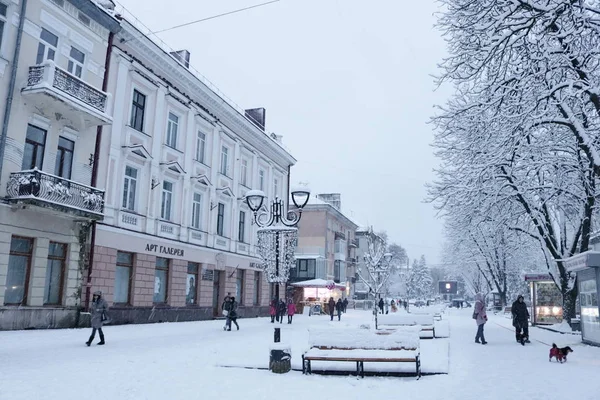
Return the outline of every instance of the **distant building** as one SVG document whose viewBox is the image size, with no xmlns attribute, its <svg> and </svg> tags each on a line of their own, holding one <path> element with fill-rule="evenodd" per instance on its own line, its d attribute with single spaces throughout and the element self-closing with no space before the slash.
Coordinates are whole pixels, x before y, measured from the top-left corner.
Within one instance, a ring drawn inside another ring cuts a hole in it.
<svg viewBox="0 0 600 400">
<path fill-rule="evenodd" d="M 355 251 L 357 244 L 355 237 L 355 230 L 359 226 L 341 211 L 341 194 L 319 194 L 312 198 L 304 209 L 298 226 L 299 230 L 298 246 L 296 250 L 296 268 L 290 271 L 290 281 L 295 282 L 312 279 L 319 279 L 331 280 L 347 286 L 346 295 L 350 292 L 355 280 L 355 266 L 356 258 Z"/>
</svg>

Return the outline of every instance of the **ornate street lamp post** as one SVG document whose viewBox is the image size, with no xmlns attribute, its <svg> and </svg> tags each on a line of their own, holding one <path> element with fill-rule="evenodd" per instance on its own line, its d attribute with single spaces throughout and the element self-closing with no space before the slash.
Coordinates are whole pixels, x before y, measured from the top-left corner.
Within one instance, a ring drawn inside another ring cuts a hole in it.
<svg viewBox="0 0 600 400">
<path fill-rule="evenodd" d="M 310 191 L 305 188 L 293 190 L 291 194 L 293 203 L 297 209 L 286 211 L 284 201 L 278 198 L 271 202 L 270 210 L 263 206 L 266 197 L 265 193 L 259 190 L 252 190 L 247 192 L 245 198 L 248 206 L 254 214 L 255 221 L 259 228 L 257 232 L 258 240 L 258 250 L 262 263 L 262 267 L 266 274 L 266 278 L 269 283 L 276 283 L 275 290 L 275 296 L 279 299 L 279 284 L 288 282 L 289 272 L 295 263 L 294 251 L 297 244 L 297 225 L 301 217 L 303 209 L 309 201 Z"/>
</svg>

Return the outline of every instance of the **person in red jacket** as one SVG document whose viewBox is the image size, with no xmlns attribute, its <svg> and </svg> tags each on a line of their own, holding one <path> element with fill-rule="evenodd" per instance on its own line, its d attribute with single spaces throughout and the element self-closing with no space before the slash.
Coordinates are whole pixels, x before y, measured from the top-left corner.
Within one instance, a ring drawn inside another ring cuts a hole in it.
<svg viewBox="0 0 600 400">
<path fill-rule="evenodd" d="M 291 324 L 292 322 L 293 317 L 296 312 L 296 307 L 292 300 L 293 299 L 288 299 L 287 310 L 288 320 L 288 324 Z"/>
<path fill-rule="evenodd" d="M 276 312 L 277 301 L 278 300 L 274 299 L 270 301 L 269 311 L 271 318 L 271 323 L 273 323 L 275 322 Z"/>
</svg>

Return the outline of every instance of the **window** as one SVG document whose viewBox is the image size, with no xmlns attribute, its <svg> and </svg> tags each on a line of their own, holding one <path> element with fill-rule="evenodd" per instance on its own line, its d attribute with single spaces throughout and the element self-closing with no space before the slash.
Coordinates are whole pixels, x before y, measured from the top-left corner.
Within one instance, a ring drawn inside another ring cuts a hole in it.
<svg viewBox="0 0 600 400">
<path fill-rule="evenodd" d="M 22 167 L 23 170 L 33 169 L 35 168 L 42 169 L 46 136 L 46 131 L 32 125 L 28 125 L 26 137 Z"/>
<path fill-rule="evenodd" d="M 253 302 L 256 307 L 260 304 L 260 272 L 256 271 L 254 273 L 254 297 Z"/>
<path fill-rule="evenodd" d="M 170 112 L 168 117 L 168 121 L 167 134 L 166 143 L 169 147 L 176 148 L 177 146 L 177 139 L 179 119 L 176 115 Z"/>
<path fill-rule="evenodd" d="M 59 137 L 58 148 L 57 154 L 54 174 L 63 178 L 67 179 L 71 179 L 72 166 L 73 158 L 74 146 L 74 142 L 63 137 Z"/>
<path fill-rule="evenodd" d="M 229 150 L 226 146 L 222 146 L 221 153 L 220 173 L 224 175 L 228 175 L 228 154 Z"/>
<path fill-rule="evenodd" d="M 156 259 L 155 277 L 154 284 L 154 290 L 153 303 L 166 303 L 168 295 L 167 294 L 168 277 L 169 263 L 169 259 L 158 257 Z"/>
<path fill-rule="evenodd" d="M 133 92 L 131 119 L 130 123 L 131 127 L 138 131 L 143 132 L 144 124 L 144 119 L 146 100 L 146 96 L 135 89 Z"/>
<path fill-rule="evenodd" d="M 126 166 L 125 171 L 124 183 L 123 194 L 123 201 L 122 206 L 123 208 L 131 211 L 135 211 L 136 190 L 137 186 L 137 182 L 138 170 L 129 166 Z"/>
<path fill-rule="evenodd" d="M 4 29 L 7 19 L 7 5 L 3 3 L 0 3 L 0 46 L 1 48 L 4 30 Z"/>
<path fill-rule="evenodd" d="M 341 261 L 337 260 L 335 260 L 334 263 L 334 282 L 338 283 L 340 282 L 341 266 Z"/>
<path fill-rule="evenodd" d="M 60 7 L 64 7 L 64 0 L 52 0 L 52 2 L 53 2 Z"/>
<path fill-rule="evenodd" d="M 238 268 L 236 275 L 236 294 L 235 296 L 239 305 L 243 305 L 244 301 L 243 302 L 244 289 L 243 291 L 244 285 L 244 270 L 239 270 Z"/>
<path fill-rule="evenodd" d="M 196 154 L 196 160 L 204 164 L 206 140 L 206 136 L 203 132 L 199 131 L 197 133 Z"/>
<path fill-rule="evenodd" d="M 264 191 L 265 172 L 264 170 L 263 170 L 259 170 L 259 190 Z"/>
<path fill-rule="evenodd" d="M 199 264 L 192 262 L 188 262 L 187 271 L 186 299 L 186 305 L 192 305 L 197 304 L 197 296 L 198 278 Z"/>
<path fill-rule="evenodd" d="M 72 46 L 70 51 L 68 63 L 68 72 L 80 78 L 82 77 L 83 67 L 85 59 L 85 54 L 76 48 Z"/>
<path fill-rule="evenodd" d="M 218 203 L 217 227 L 217 234 L 220 236 L 224 236 L 224 221 L 225 205 L 222 203 Z"/>
<path fill-rule="evenodd" d="M 316 277 L 316 259 L 297 259 L 296 264 L 296 268 L 292 268 L 290 271 L 290 278 L 298 280 L 315 279 Z"/>
<path fill-rule="evenodd" d="M 44 289 L 44 305 L 57 305 L 61 303 L 64 271 L 66 263 L 67 246 L 64 244 L 50 242 L 47 262 L 45 286 Z"/>
<path fill-rule="evenodd" d="M 240 242 L 244 242 L 245 236 L 245 220 L 246 216 L 244 211 L 240 211 L 239 214 L 238 241 Z"/>
<path fill-rule="evenodd" d="M 13 236 L 11 240 L 5 291 L 4 305 L 21 305 L 26 303 L 27 292 L 33 245 L 33 239 Z"/>
<path fill-rule="evenodd" d="M 163 181 L 163 186 L 161 206 L 161 218 L 168 221 L 172 220 L 172 207 L 173 187 L 173 183 L 167 181 Z"/>
<path fill-rule="evenodd" d="M 121 252 L 117 252 L 117 257 L 115 275 L 114 303 L 125 304 L 130 304 L 131 282 L 133 274 L 132 275 L 133 267 L 133 253 Z"/>
<path fill-rule="evenodd" d="M 278 197 L 279 195 L 279 180 L 276 178 L 275 178 L 273 183 L 274 191 L 274 197 Z"/>
<path fill-rule="evenodd" d="M 202 228 L 201 227 L 201 219 L 202 201 L 202 197 L 200 193 L 194 193 L 193 195 L 192 208 L 192 220 L 191 224 L 193 228 L 198 229 Z"/>
<path fill-rule="evenodd" d="M 42 28 L 40 36 L 40 42 L 38 48 L 36 60 L 36 64 L 41 64 L 47 60 L 54 60 L 58 43 L 58 37 L 46 29 Z"/>
<path fill-rule="evenodd" d="M 245 186 L 249 186 L 247 184 L 248 166 L 248 162 L 246 159 L 242 159 L 241 163 L 240 174 L 240 183 Z"/>
</svg>

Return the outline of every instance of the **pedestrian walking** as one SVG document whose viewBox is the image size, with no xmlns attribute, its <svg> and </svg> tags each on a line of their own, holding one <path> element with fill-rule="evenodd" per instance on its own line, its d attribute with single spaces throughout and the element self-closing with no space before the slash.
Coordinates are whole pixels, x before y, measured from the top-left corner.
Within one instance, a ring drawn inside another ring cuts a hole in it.
<svg viewBox="0 0 600 400">
<path fill-rule="evenodd" d="M 270 303 L 269 309 L 269 313 L 271 317 L 271 323 L 274 323 L 275 321 L 276 316 L 277 312 L 277 308 L 278 302 L 277 304 L 277 299 L 272 299 Z"/>
<path fill-rule="evenodd" d="M 330 315 L 330 320 L 333 321 L 335 307 L 336 305 L 335 299 L 334 301 L 333 297 L 330 297 L 329 301 L 328 302 L 328 311 Z"/>
<path fill-rule="evenodd" d="M 344 297 L 343 304 L 343 312 L 346 313 L 347 311 L 347 307 L 349 302 L 347 296 L 345 299 Z"/>
<path fill-rule="evenodd" d="M 226 322 L 227 330 L 227 331 L 231 331 L 231 323 L 233 322 L 238 330 L 239 330 L 239 326 L 237 322 L 238 314 L 237 315 L 238 304 L 233 295 L 229 300 L 229 310 Z"/>
<path fill-rule="evenodd" d="M 97 291 L 93 293 L 92 302 L 90 306 L 91 324 L 92 328 L 92 332 L 86 344 L 89 347 L 94 339 L 95 337 L 96 331 L 98 331 L 100 339 L 99 345 L 105 345 L 105 339 L 104 334 L 102 328 L 104 324 L 108 321 L 108 317 L 107 313 L 108 309 L 108 304 L 104 299 L 101 291 Z"/>
<path fill-rule="evenodd" d="M 293 316 L 295 315 L 296 311 L 296 307 L 291 298 L 290 300 L 289 298 L 287 308 L 288 324 L 291 324 L 292 322 Z"/>
<path fill-rule="evenodd" d="M 381 313 L 382 315 L 384 312 L 384 302 L 383 298 L 380 298 L 378 305 Z"/>
<path fill-rule="evenodd" d="M 223 328 L 223 330 L 227 330 L 229 327 L 229 331 L 231 325 L 230 316 L 232 304 L 231 297 L 230 298 L 229 293 L 225 298 L 222 305 L 223 313 L 225 317 L 225 324 Z"/>
<path fill-rule="evenodd" d="M 485 303 L 483 294 L 477 292 L 476 299 L 476 304 L 475 302 L 473 317 L 476 321 L 478 327 L 475 339 L 475 343 L 487 344 L 484 335 L 484 326 L 488 319 L 485 307 Z"/>
<path fill-rule="evenodd" d="M 516 301 L 512 304 L 511 311 L 513 319 L 513 326 L 515 327 L 515 331 L 516 341 L 524 346 L 526 343 L 530 343 L 529 337 L 528 326 L 528 321 L 530 316 L 522 295 L 519 295 Z"/>
<path fill-rule="evenodd" d="M 341 319 L 341 314 L 343 310 L 343 303 L 341 299 L 338 299 L 338 300 L 335 306 L 336 307 L 338 320 L 339 322 Z"/>
<path fill-rule="evenodd" d="M 279 300 L 278 309 L 278 316 L 280 324 L 283 323 L 284 316 L 286 315 L 287 311 L 287 306 L 283 299 L 281 299 Z"/>
</svg>

